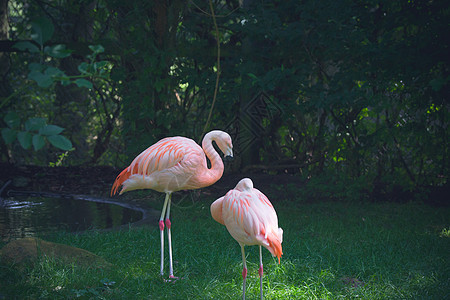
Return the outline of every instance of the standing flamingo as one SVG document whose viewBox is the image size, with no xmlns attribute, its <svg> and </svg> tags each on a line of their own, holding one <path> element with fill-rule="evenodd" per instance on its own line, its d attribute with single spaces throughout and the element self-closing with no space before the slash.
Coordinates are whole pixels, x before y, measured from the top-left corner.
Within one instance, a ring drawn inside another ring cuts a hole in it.
<svg viewBox="0 0 450 300">
<path fill-rule="evenodd" d="M 171 233 L 170 210 L 172 192 L 182 190 L 202 188 L 213 184 L 222 177 L 224 167 L 223 162 L 213 146 L 212 141 L 215 141 L 220 150 L 224 153 L 225 157 L 232 157 L 232 141 L 230 136 L 223 131 L 215 130 L 206 134 L 202 142 L 202 148 L 191 139 L 183 137 L 172 137 L 164 138 L 148 148 L 135 158 L 130 165 L 118 175 L 112 187 L 111 196 L 117 193 L 121 185 L 122 187 L 120 193 L 138 189 L 152 189 L 166 194 L 159 223 L 161 242 L 161 265 L 160 274 L 164 275 L 164 214 L 167 230 L 169 254 L 169 278 L 175 278 L 173 273 Z M 206 156 L 211 161 L 211 168 L 207 167 Z"/>
<path fill-rule="evenodd" d="M 282 254 L 282 240 L 283 230 L 278 227 L 278 220 L 277 215 L 271 203 L 265 195 L 257 189 L 253 187 L 253 182 L 248 178 L 244 178 L 236 185 L 235 189 L 230 190 L 226 195 L 213 202 L 211 206 L 211 212 L 213 219 L 225 226 L 233 238 L 240 244 L 241 248 L 243 263 L 243 299 L 245 299 L 247 269 L 244 245 L 259 245 L 260 261 L 259 273 L 260 279 L 260 294 L 262 300 L 263 296 L 262 278 L 263 274 L 262 253 L 261 246 L 267 248 L 273 256 L 277 256 L 280 264 L 280 258 Z"/>
</svg>

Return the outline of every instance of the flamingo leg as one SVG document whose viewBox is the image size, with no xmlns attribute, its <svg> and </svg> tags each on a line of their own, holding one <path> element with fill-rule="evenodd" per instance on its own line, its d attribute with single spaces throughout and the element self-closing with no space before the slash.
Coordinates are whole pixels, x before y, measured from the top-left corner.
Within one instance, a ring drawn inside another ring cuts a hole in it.
<svg viewBox="0 0 450 300">
<path fill-rule="evenodd" d="M 161 216 L 159 221 L 159 225 L 161 242 L 161 263 L 160 274 L 161 276 L 164 275 L 164 220 L 164 216 L 166 212 L 166 210 L 170 197 L 170 193 L 166 193 L 166 195 L 164 203 L 162 210 Z"/>
<path fill-rule="evenodd" d="M 171 198 L 171 193 L 169 193 L 169 198 L 167 207 L 167 211 L 166 215 L 165 224 L 167 228 L 168 237 L 169 257 L 169 278 L 176 278 L 173 274 L 173 268 L 172 249 L 171 230 L 170 214 Z"/>
<path fill-rule="evenodd" d="M 245 245 L 241 244 L 241 248 L 243 263 L 243 270 L 242 274 L 243 278 L 243 300 L 245 300 L 246 284 L 247 271 L 246 260 L 244 246 Z"/>
<path fill-rule="evenodd" d="M 263 299 L 263 284 L 262 280 L 263 272 L 262 253 L 262 248 L 260 244 L 259 246 L 260 262 L 259 272 L 260 280 L 260 296 L 261 300 Z"/>
</svg>

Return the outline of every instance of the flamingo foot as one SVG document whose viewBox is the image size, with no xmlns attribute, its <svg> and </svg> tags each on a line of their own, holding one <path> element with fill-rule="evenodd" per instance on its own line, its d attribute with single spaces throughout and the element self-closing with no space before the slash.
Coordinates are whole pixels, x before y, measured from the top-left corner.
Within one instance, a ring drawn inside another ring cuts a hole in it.
<svg viewBox="0 0 450 300">
<path fill-rule="evenodd" d="M 169 275 L 169 278 L 168 279 L 164 279 L 164 282 L 169 282 L 173 283 L 179 280 L 179 279 L 183 279 L 184 278 L 177 277 L 173 275 Z"/>
</svg>

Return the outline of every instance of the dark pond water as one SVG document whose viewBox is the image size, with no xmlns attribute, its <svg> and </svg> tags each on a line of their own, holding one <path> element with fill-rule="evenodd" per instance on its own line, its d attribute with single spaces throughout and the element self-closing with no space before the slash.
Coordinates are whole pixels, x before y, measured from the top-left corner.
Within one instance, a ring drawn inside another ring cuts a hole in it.
<svg viewBox="0 0 450 300">
<path fill-rule="evenodd" d="M 104 229 L 122 225 L 138 221 L 142 218 L 142 212 L 112 204 L 80 200 L 69 198 L 20 197 L 9 197 L 11 198 L 1 199 L 0 208 L 0 233 L 2 241 L 7 241 L 18 238 L 34 236 L 38 233 L 48 233 L 54 231 L 64 231 L 73 232 L 82 231 L 88 229 Z"/>
</svg>

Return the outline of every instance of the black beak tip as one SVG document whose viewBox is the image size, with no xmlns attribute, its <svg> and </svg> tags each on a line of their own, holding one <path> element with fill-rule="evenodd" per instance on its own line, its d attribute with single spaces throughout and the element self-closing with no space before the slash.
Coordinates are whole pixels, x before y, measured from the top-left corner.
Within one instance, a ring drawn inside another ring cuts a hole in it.
<svg viewBox="0 0 450 300">
<path fill-rule="evenodd" d="M 234 159 L 234 157 L 232 156 L 225 156 L 224 159 L 225 162 L 232 162 Z"/>
</svg>

